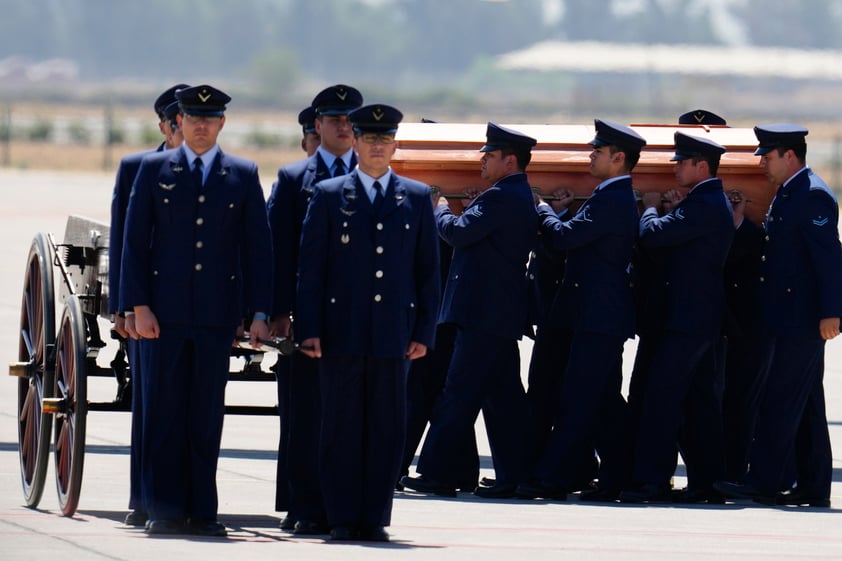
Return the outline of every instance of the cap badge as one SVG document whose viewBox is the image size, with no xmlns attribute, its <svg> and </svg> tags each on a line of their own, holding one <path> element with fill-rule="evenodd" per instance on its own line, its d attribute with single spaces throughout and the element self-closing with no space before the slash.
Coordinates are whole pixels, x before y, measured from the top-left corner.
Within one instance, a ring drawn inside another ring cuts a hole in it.
<svg viewBox="0 0 842 561">
<path fill-rule="evenodd" d="M 336 91 L 336 95 L 339 100 L 344 101 L 349 93 L 346 90 L 342 89 Z"/>
<path fill-rule="evenodd" d="M 378 121 L 382 120 L 385 115 L 385 113 L 382 109 L 381 107 L 377 107 L 372 113 L 372 117 L 377 121 Z"/>
<path fill-rule="evenodd" d="M 694 114 L 693 116 L 697 123 L 701 123 L 704 119 L 705 118 L 704 114 L 696 113 L 698 114 Z"/>
<path fill-rule="evenodd" d="M 197 95 L 201 102 L 205 103 L 211 98 L 211 94 L 209 93 L 199 93 Z M 202 91 L 206 92 L 206 90 Z"/>
</svg>

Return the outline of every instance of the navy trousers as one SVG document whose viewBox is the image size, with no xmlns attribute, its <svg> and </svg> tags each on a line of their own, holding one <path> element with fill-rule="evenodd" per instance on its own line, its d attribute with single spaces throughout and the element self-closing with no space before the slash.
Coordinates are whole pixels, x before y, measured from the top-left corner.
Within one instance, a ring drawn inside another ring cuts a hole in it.
<svg viewBox="0 0 842 561">
<path fill-rule="evenodd" d="M 130 369 L 132 394 L 131 411 L 130 480 L 130 489 L 129 510 L 147 511 L 143 500 L 142 479 L 142 469 L 143 461 L 142 456 L 143 434 L 143 388 L 141 370 L 140 346 L 138 341 L 130 338 L 126 341 L 126 349 Z"/>
<path fill-rule="evenodd" d="M 407 475 L 425 431 L 433 413 L 436 401 L 443 392 L 448 369 L 453 352 L 456 334 L 456 326 L 452 324 L 441 324 L 437 327 L 435 349 L 428 349 L 427 355 L 412 362 L 409 372 L 407 388 L 407 422 L 406 441 L 400 475 Z M 471 430 L 462 446 L 460 454 L 454 460 L 454 472 L 452 478 L 447 478 L 458 483 L 457 487 L 472 490 L 477 484 L 479 476 L 479 461 L 475 432 Z"/>
<path fill-rule="evenodd" d="M 826 416 L 823 385 L 825 341 L 816 338 L 781 336 L 773 340 L 771 364 L 755 432 L 755 439 L 751 453 L 750 470 L 746 479 L 763 492 L 769 494 L 791 488 L 792 466 L 795 466 L 798 488 L 807 495 L 816 498 L 829 498 L 832 479 L 832 456 Z"/>
<path fill-rule="evenodd" d="M 428 433 L 422 448 L 417 471 L 428 478 L 456 488 L 459 482 L 454 480 L 454 461 L 462 452 L 462 446 L 474 428 L 479 412 L 483 414 L 498 483 L 513 484 L 525 481 L 528 475 L 528 464 L 526 453 L 530 448 L 528 441 L 528 408 L 520 374 L 519 351 L 516 340 L 496 336 L 476 330 L 468 330 L 460 328 L 457 333 L 454 352 L 447 375 L 444 392 L 436 404 Z"/>
<path fill-rule="evenodd" d="M 406 383 L 409 361 L 402 358 L 380 358 L 365 356 L 352 356 L 346 357 L 324 356 L 319 359 L 322 415 L 319 462 L 322 493 L 329 526 L 369 527 L 390 525 L 394 489 L 404 448 L 406 413 Z"/>
<path fill-rule="evenodd" d="M 235 332 L 234 328 L 211 328 L 162 324 L 160 338 L 140 341 L 143 389 L 143 492 L 150 520 L 181 520 L 189 518 L 198 521 L 216 520 L 218 505 L 216 475 L 225 406 L 224 399 L 229 370 L 230 351 Z"/>
<path fill-rule="evenodd" d="M 581 474 L 581 458 L 588 454 L 593 458 L 594 448 L 598 448 L 601 461 L 599 472 L 600 487 L 608 489 L 621 489 L 625 482 L 625 451 L 626 403 L 621 394 L 622 378 L 622 357 L 624 337 L 599 333 L 573 332 L 569 357 L 561 388 L 555 395 L 559 405 L 550 437 L 533 475 L 537 480 L 571 490 L 579 487 Z"/>
<path fill-rule="evenodd" d="M 716 337 L 683 334 L 667 331 L 661 335 L 652 358 L 643 398 L 633 460 L 632 479 L 635 483 L 651 483 L 667 486 L 675 471 L 678 439 L 684 417 L 687 410 L 687 399 L 693 385 L 706 386 L 714 384 L 717 373 L 709 368 L 714 364 L 713 353 Z M 721 405 L 718 414 L 712 418 L 692 419 L 687 421 L 706 426 L 711 433 L 706 441 L 707 451 L 698 450 L 700 455 L 721 457 Z M 704 477 L 711 483 L 723 475 L 717 467 L 718 474 Z M 697 407 L 708 412 L 718 409 L 715 404 Z M 704 392 L 709 400 L 714 394 L 714 390 Z M 707 355 L 709 362 L 704 361 Z"/>
</svg>

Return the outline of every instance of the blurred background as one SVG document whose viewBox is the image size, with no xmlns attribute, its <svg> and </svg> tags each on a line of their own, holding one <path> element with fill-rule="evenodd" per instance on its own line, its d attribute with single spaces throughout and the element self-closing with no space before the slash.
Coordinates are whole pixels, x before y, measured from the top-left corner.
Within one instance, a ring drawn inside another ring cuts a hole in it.
<svg viewBox="0 0 842 561">
<path fill-rule="evenodd" d="M 368 102 L 387 102 L 404 110 L 406 120 L 473 122 L 591 124 L 594 116 L 627 123 L 672 123 L 685 111 L 703 107 L 725 117 L 730 125 L 750 127 L 761 122 L 795 122 L 810 127 L 808 162 L 838 191 L 842 185 L 842 0 L 461 0 L 0 0 L 0 166 L 114 171 L 121 155 L 158 144 L 160 138 L 151 104 L 161 91 L 177 82 L 210 83 L 232 95 L 222 146 L 258 161 L 264 174 L 300 156 L 297 114 L 324 86 L 342 82 L 359 87 Z"/>
</svg>

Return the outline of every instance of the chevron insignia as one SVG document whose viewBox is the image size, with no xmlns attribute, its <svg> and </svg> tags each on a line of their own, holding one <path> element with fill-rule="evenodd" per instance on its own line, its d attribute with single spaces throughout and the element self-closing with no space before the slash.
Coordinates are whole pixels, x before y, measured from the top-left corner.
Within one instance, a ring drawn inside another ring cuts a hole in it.
<svg viewBox="0 0 842 561">
<path fill-rule="evenodd" d="M 385 114 L 381 107 L 378 106 L 372 113 L 372 117 L 377 121 L 378 121 L 382 120 L 385 115 Z"/>
<path fill-rule="evenodd" d="M 337 98 L 343 101 L 345 100 L 348 94 L 348 92 L 344 89 L 340 89 L 336 91 L 336 94 Z"/>
<path fill-rule="evenodd" d="M 205 103 L 210 99 L 211 95 L 210 93 L 204 93 L 199 93 L 197 94 L 201 102 Z M 203 90 L 203 92 L 206 92 L 206 90 Z"/>
<path fill-rule="evenodd" d="M 171 184 L 167 184 L 161 183 L 159 181 L 159 187 L 165 190 L 169 191 L 173 189 L 176 185 L 175 183 Z"/>
<path fill-rule="evenodd" d="M 815 219 L 811 222 L 815 225 L 820 227 L 825 225 L 828 223 L 829 219 L 827 217 L 823 218 Z"/>
</svg>

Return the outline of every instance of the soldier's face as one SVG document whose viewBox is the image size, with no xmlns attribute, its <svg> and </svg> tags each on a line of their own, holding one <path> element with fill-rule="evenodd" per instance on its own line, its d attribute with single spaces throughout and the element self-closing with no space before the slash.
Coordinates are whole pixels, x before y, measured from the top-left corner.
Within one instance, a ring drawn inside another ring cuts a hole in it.
<svg viewBox="0 0 842 561">
<path fill-rule="evenodd" d="M 484 152 L 481 158 L 481 177 L 493 184 L 503 177 L 511 173 L 511 170 L 508 163 L 509 158 L 514 158 L 514 155 L 503 156 L 501 150 L 493 150 L 495 151 Z"/>
<path fill-rule="evenodd" d="M 773 150 L 766 154 L 762 155 L 760 161 L 760 166 L 763 171 L 769 180 L 774 185 L 781 185 L 790 177 L 791 172 L 787 158 L 791 155 L 791 151 L 784 152 L 783 156 L 779 154 L 777 150 Z"/>
<path fill-rule="evenodd" d="M 218 135 L 224 126 L 225 120 L 224 116 L 216 117 L 185 115 L 179 115 L 177 118 L 179 127 L 188 146 L 199 156 L 211 148 L 216 144 Z"/>
<path fill-rule="evenodd" d="M 360 169 L 372 177 L 379 177 L 387 171 L 397 146 L 394 140 L 394 135 L 362 134 L 355 144 Z"/>
<path fill-rule="evenodd" d="M 608 146 L 603 146 L 599 147 L 594 147 L 593 151 L 589 154 L 590 164 L 589 171 L 592 176 L 601 179 L 605 179 L 612 176 L 612 159 L 614 155 L 612 155 Z"/>
<path fill-rule="evenodd" d="M 317 118 L 315 122 L 316 132 L 321 137 L 321 145 L 329 152 L 335 155 L 341 155 L 347 152 L 354 144 L 354 137 L 352 128 L 347 115 L 324 115 Z"/>
<path fill-rule="evenodd" d="M 682 187 L 692 187 L 701 181 L 706 178 L 702 172 L 702 162 L 690 158 L 676 162 L 674 170 L 678 185 Z"/>
<path fill-rule="evenodd" d="M 318 134 L 314 133 L 306 133 L 303 137 L 301 143 L 302 150 L 306 152 L 307 156 L 312 156 L 320 144 L 320 138 Z"/>
</svg>

